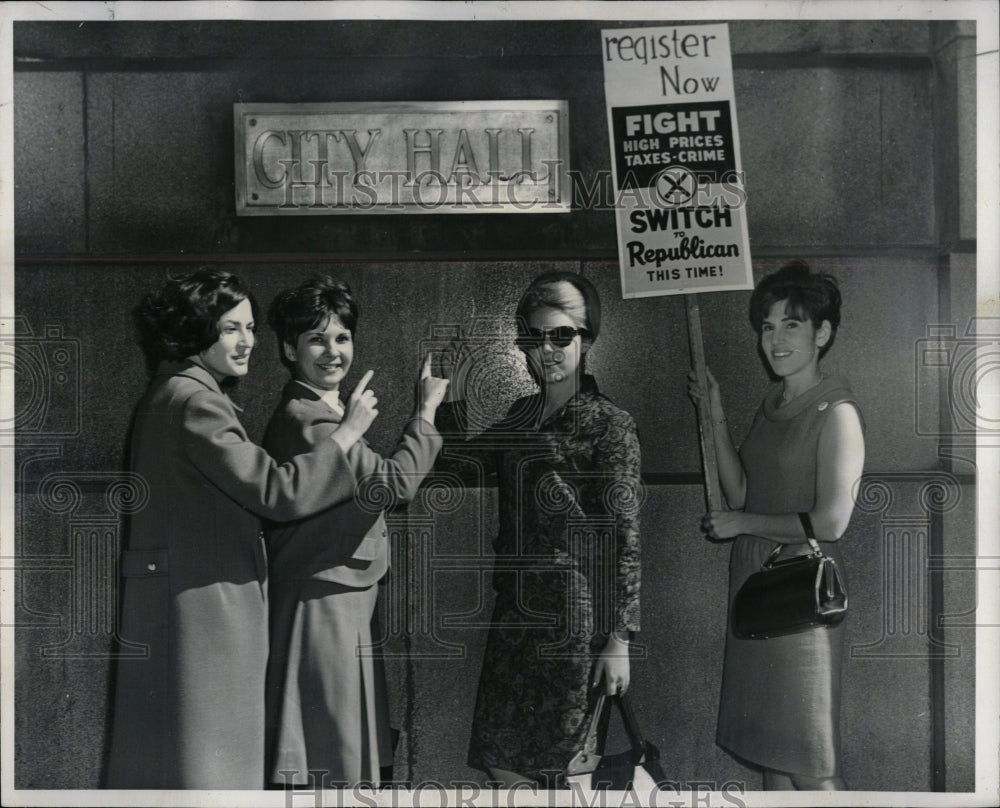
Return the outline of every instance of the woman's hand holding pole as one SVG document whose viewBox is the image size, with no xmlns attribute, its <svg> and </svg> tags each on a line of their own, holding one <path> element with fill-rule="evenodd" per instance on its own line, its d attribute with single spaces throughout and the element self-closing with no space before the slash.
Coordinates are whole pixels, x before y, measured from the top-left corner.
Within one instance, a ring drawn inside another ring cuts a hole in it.
<svg viewBox="0 0 1000 808">
<path fill-rule="evenodd" d="M 705 370 L 707 389 L 699 384 L 695 371 L 689 373 L 688 394 L 697 407 L 708 406 L 711 416 L 719 477 L 726 500 L 730 508 L 737 510 L 742 509 L 745 498 L 746 482 L 743 467 L 730 435 L 723 405 L 720 386 L 707 366 Z"/>
</svg>

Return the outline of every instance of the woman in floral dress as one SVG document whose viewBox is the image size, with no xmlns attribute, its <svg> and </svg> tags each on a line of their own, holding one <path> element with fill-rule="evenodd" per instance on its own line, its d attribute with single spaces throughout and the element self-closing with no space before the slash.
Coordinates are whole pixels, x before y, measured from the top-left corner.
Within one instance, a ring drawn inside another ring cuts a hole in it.
<svg viewBox="0 0 1000 808">
<path fill-rule="evenodd" d="M 438 411 L 441 433 L 457 430 L 463 441 L 445 441 L 451 449 L 437 464 L 476 482 L 495 474 L 499 500 L 499 533 L 495 540 L 494 608 L 478 690 L 468 762 L 504 786 L 531 780 L 551 786 L 583 744 L 600 687 L 608 693 L 625 692 L 629 683 L 629 637 L 639 629 L 639 546 L 640 448 L 634 419 L 599 391 L 595 379 L 584 371 L 585 358 L 600 330 L 600 302 L 595 288 L 579 274 L 558 271 L 535 278 L 517 305 L 518 343 L 540 392 L 517 400 L 501 421 L 471 439 L 466 436 L 468 420 L 461 398 Z M 462 360 L 456 359 L 454 374 L 461 388 Z"/>
</svg>

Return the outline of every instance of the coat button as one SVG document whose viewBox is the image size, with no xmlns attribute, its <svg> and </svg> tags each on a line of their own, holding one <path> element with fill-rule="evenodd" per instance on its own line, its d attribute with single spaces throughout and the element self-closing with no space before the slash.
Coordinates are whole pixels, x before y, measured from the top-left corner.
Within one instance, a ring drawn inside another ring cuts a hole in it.
<svg viewBox="0 0 1000 808">
<path fill-rule="evenodd" d="M 147 569 L 152 572 L 157 570 L 157 564 L 154 562 L 149 562 L 147 565 Z"/>
</svg>

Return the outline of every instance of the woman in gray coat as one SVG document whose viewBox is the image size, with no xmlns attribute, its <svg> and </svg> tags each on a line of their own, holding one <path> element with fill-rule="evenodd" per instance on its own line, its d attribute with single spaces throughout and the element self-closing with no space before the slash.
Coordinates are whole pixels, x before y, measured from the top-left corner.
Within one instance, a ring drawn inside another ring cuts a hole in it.
<svg viewBox="0 0 1000 808">
<path fill-rule="evenodd" d="M 384 457 L 360 439 L 347 455 L 361 484 L 358 497 L 307 519 L 273 526 L 267 531 L 271 581 L 271 647 L 267 701 L 269 741 L 274 746 L 267 763 L 272 783 L 285 786 L 308 785 L 325 788 L 363 783 L 378 784 L 393 762 L 388 690 L 379 645 L 382 637 L 377 618 L 378 583 L 388 571 L 390 550 L 384 510 L 411 500 L 434 462 L 442 442 L 433 420 L 448 383 L 432 376 L 428 354 L 418 382 L 416 407 L 392 453 Z M 348 286 L 321 274 L 278 295 L 269 310 L 269 321 L 280 340 L 281 358 L 293 375 L 269 424 L 262 444 L 281 461 L 307 452 L 340 426 L 344 411 L 339 390 L 353 363 L 359 308 Z"/>
<path fill-rule="evenodd" d="M 264 783 L 264 701 L 268 643 L 267 564 L 259 518 L 282 521 L 300 518 L 352 498 L 357 481 L 346 455 L 377 415 L 366 373 L 349 400 L 341 427 L 312 450 L 280 465 L 249 439 L 223 387 L 247 373 L 257 320 L 257 306 L 235 275 L 207 267 L 169 282 L 142 302 L 135 312 L 141 339 L 156 372 L 136 412 L 131 444 L 131 467 L 147 481 L 150 501 L 132 518 L 127 549 L 122 554 L 123 595 L 120 635 L 126 644 L 118 664 L 107 787 L 117 788 L 182 789 L 260 789 Z"/>
</svg>

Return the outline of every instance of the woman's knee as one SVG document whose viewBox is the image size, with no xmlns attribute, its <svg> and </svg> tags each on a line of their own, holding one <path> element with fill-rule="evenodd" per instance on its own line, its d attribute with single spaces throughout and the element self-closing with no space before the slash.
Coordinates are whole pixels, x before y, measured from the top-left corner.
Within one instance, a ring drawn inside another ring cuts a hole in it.
<svg viewBox="0 0 1000 808">
<path fill-rule="evenodd" d="M 796 790 L 829 791 L 846 790 L 846 784 L 842 778 L 838 776 L 817 778 L 806 775 L 791 775 L 791 780 Z"/>
<path fill-rule="evenodd" d="M 530 778 L 512 771 L 491 767 L 489 769 L 489 778 L 491 783 L 497 783 L 502 788 L 512 788 L 527 783 L 533 782 Z"/>
<path fill-rule="evenodd" d="M 814 791 L 824 791 L 847 790 L 847 784 L 841 776 L 826 777 L 817 777 L 801 774 L 791 774 L 774 770 L 763 769 L 763 788 L 768 791 L 787 790 Z"/>
<path fill-rule="evenodd" d="M 796 787 L 792 780 L 791 776 L 784 773 L 769 769 L 763 769 L 763 787 L 766 791 L 789 790 L 795 790 Z"/>
</svg>

